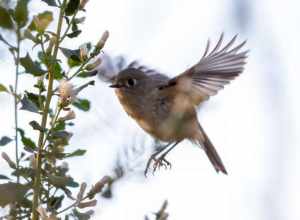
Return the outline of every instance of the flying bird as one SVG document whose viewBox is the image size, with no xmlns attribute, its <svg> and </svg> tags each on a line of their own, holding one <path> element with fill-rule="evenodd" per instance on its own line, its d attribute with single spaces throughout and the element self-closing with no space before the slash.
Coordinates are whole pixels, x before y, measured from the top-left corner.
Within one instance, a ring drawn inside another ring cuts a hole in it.
<svg viewBox="0 0 300 220">
<path fill-rule="evenodd" d="M 167 145 L 158 149 L 153 153 L 148 161 L 145 171 L 145 176 L 152 162 L 154 172 L 158 167 L 165 166 L 171 166 L 171 163 L 166 159 L 166 155 L 185 138 L 200 146 L 205 152 L 209 160 L 217 172 L 228 173 L 220 157 L 211 141 L 198 121 L 196 108 L 201 103 L 209 99 L 209 97 L 215 95 L 228 83 L 243 72 L 246 61 L 248 50 L 240 51 L 246 43 L 246 40 L 236 45 L 237 34 L 227 44 L 223 45 L 224 34 L 222 33 L 218 41 L 211 51 L 210 46 L 210 41 L 208 40 L 204 53 L 200 60 L 196 64 L 174 78 L 170 78 L 165 75 L 147 67 L 140 65 L 136 62 L 131 63 L 108 80 L 112 83 L 110 87 L 114 88 L 117 96 L 125 111 L 148 133 L 155 138 L 168 143 Z"/>
</svg>

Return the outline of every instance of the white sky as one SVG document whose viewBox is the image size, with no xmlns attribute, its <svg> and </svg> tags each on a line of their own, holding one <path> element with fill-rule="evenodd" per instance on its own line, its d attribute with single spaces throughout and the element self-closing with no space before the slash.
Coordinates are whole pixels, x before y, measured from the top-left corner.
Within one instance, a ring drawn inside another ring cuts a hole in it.
<svg viewBox="0 0 300 220">
<path fill-rule="evenodd" d="M 169 200 L 168 211 L 172 220 L 192 219 L 227 220 L 237 219 L 250 220 L 281 219 L 298 220 L 300 216 L 299 209 L 300 195 L 298 187 L 300 183 L 299 165 L 299 142 L 297 134 L 299 127 L 299 102 L 296 97 L 299 92 L 299 46 L 300 33 L 298 29 L 300 19 L 298 1 L 287 1 L 283 4 L 278 1 L 245 1 L 248 5 L 244 13 L 248 13 L 251 19 L 247 27 L 238 28 L 239 18 L 234 14 L 236 1 L 201 0 L 171 1 L 119 0 L 101 1 L 91 0 L 87 5 L 87 18 L 81 37 L 65 44 L 72 47 L 87 41 L 97 42 L 104 30 L 110 30 L 110 37 L 105 49 L 107 53 L 116 55 L 122 54 L 131 59 L 137 59 L 169 75 L 178 74 L 197 61 L 203 52 L 207 38 L 217 40 L 221 31 L 225 32 L 227 39 L 240 32 L 240 40 L 248 39 L 247 47 L 251 50 L 245 73 L 205 104 L 199 113 L 200 121 L 220 154 L 229 172 L 229 176 L 217 175 L 202 150 L 186 142 L 181 143 L 168 157 L 173 164 L 172 170 L 162 171 L 146 179 L 138 172 L 132 172 L 114 186 L 114 198 L 110 200 L 100 199 L 95 219 L 120 219 L 141 220 L 143 216 L 157 210 L 165 199 Z M 79 181 L 86 181 L 91 185 L 104 175 L 110 172 L 118 150 L 136 136 L 144 136 L 143 132 L 124 112 L 113 93 L 104 83 L 98 82 L 95 87 L 87 89 L 82 95 L 88 97 L 92 102 L 92 110 L 88 113 L 77 112 L 76 127 L 72 130 L 75 134 L 71 145 L 88 149 L 87 156 L 70 161 L 71 172 Z M 13 135 L 12 99 L 0 93 L 1 116 L 2 124 L 0 128 L 0 135 Z M 0 62 L 2 73 L 0 79 L 1 83 L 12 84 L 14 79 L 13 69 L 7 55 Z M 22 112 L 20 118 L 22 124 L 28 123 L 34 115 Z M 21 89 L 30 86 L 31 79 L 27 76 L 21 76 Z M 7 170 L 7 165 L 0 159 L 1 170 Z M 1 149 L 12 152 L 13 144 Z M 33 8 L 38 11 L 43 9 L 38 5 L 32 4 Z"/>
</svg>

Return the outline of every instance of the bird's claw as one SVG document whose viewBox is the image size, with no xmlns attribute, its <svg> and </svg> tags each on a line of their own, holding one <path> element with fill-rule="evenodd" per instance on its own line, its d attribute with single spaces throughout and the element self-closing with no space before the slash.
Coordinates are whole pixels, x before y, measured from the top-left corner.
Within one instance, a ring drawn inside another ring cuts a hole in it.
<svg viewBox="0 0 300 220">
<path fill-rule="evenodd" d="M 151 163 L 152 161 L 154 162 L 153 165 L 153 169 L 152 174 L 154 174 L 156 170 L 162 168 L 160 167 L 164 167 L 166 169 L 171 169 L 172 167 L 171 163 L 167 160 L 165 158 L 166 155 L 162 154 L 164 155 L 161 155 L 161 156 L 157 158 L 155 156 L 157 155 L 152 155 L 149 159 L 147 163 L 146 170 L 145 168 L 144 174 L 146 177 Z"/>
</svg>

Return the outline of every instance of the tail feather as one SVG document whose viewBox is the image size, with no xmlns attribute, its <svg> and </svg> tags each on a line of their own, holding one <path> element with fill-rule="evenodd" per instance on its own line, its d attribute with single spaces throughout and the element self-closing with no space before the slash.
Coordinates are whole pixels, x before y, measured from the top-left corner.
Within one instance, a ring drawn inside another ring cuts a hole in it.
<svg viewBox="0 0 300 220">
<path fill-rule="evenodd" d="M 201 126 L 200 127 L 200 123 L 199 126 L 201 134 L 197 139 L 198 143 L 202 146 L 208 157 L 210 161 L 214 167 L 217 172 L 221 171 L 222 172 L 225 174 L 227 174 L 227 172 L 223 163 L 215 148 L 211 142 Z"/>
</svg>

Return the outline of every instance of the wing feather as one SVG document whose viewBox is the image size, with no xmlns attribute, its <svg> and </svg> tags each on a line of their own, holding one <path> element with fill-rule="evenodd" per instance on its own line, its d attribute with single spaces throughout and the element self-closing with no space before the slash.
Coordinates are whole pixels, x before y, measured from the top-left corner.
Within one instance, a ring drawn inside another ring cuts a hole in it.
<svg viewBox="0 0 300 220">
<path fill-rule="evenodd" d="M 248 50 L 240 52 L 241 48 L 243 48 L 246 43 L 246 40 L 234 47 L 233 46 L 237 38 L 236 34 L 222 49 L 224 34 L 222 33 L 217 43 L 210 52 L 210 40 L 207 41 L 206 48 L 202 57 L 199 62 L 178 76 L 172 79 L 167 83 L 170 85 L 177 85 L 173 88 L 178 92 L 182 92 L 188 95 L 196 106 L 197 105 L 204 100 L 208 99 L 210 95 L 211 96 L 217 94 L 218 91 L 224 88 L 224 86 L 243 72 L 246 61 Z M 167 84 L 164 88 L 168 88 Z"/>
</svg>

